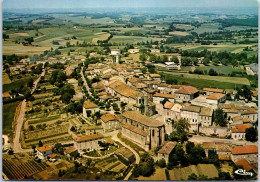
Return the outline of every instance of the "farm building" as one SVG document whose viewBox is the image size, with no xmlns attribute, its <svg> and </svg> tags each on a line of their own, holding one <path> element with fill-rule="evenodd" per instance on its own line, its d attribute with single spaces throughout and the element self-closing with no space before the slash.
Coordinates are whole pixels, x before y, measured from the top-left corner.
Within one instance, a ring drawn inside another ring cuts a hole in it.
<svg viewBox="0 0 260 182">
<path fill-rule="evenodd" d="M 128 52 L 132 54 L 140 52 L 139 51 L 139 49 L 129 49 Z"/>
<path fill-rule="evenodd" d="M 129 150 L 124 147 L 122 148 L 120 148 L 115 151 L 115 155 L 117 156 L 120 161 L 127 165 L 128 165 L 134 162 L 135 158 L 133 153 Z"/>
</svg>

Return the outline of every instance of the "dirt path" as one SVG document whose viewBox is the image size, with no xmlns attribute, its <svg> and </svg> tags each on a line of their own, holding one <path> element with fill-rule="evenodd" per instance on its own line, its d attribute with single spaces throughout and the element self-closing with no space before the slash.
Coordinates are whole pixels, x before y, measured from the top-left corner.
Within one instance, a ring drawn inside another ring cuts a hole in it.
<svg viewBox="0 0 260 182">
<path fill-rule="evenodd" d="M 17 121 L 16 129 L 15 134 L 14 142 L 13 147 L 14 153 L 28 152 L 32 152 L 34 150 L 30 149 L 22 149 L 20 141 L 21 130 L 22 128 L 24 118 L 26 107 L 26 102 L 25 98 L 22 102 L 19 115 Z M 39 82 L 41 78 L 41 76 L 44 76 L 45 74 L 45 68 L 42 73 L 38 79 L 34 82 L 34 85 L 31 91 L 31 95 L 34 92 L 37 87 L 37 85 Z"/>
</svg>

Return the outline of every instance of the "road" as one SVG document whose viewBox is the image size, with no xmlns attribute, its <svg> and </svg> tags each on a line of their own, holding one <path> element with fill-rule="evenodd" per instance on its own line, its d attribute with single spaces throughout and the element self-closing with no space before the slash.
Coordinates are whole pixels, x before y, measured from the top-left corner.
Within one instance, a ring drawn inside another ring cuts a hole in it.
<svg viewBox="0 0 260 182">
<path fill-rule="evenodd" d="M 82 65 L 80 73 L 83 81 L 84 82 L 84 86 L 85 86 L 87 90 L 89 95 L 92 96 L 92 92 L 91 94 L 90 89 L 87 83 L 83 73 L 83 67 Z"/>
<path fill-rule="evenodd" d="M 25 98 L 22 102 L 19 115 L 17 121 L 16 129 L 15 134 L 14 142 L 13 145 L 13 149 L 14 153 L 28 152 L 32 152 L 34 150 L 30 149 L 22 149 L 20 141 L 21 130 L 22 128 L 24 118 L 26 107 L 26 101 Z M 41 78 L 41 76 L 44 76 L 45 74 L 45 69 L 43 69 L 43 71 L 40 76 L 34 83 L 33 87 L 31 91 L 31 94 L 33 94 L 33 93 L 37 87 L 37 85 L 39 82 Z"/>
<path fill-rule="evenodd" d="M 205 136 L 193 135 L 189 140 L 189 141 L 198 143 L 209 142 L 226 142 L 236 145 L 257 145 L 258 147 L 258 142 L 254 142 L 244 141 L 229 139 L 225 139 L 215 138 Z"/>
<path fill-rule="evenodd" d="M 136 159 L 135 163 L 138 164 L 139 164 L 140 160 L 140 157 L 138 153 L 133 149 L 120 140 L 119 139 L 117 136 L 117 134 L 114 134 L 112 137 L 113 140 L 118 142 L 124 146 L 125 147 L 129 149 L 134 154 Z M 132 174 L 133 168 L 129 171 L 129 172 L 124 179 L 124 180 L 128 180 L 129 178 Z"/>
</svg>

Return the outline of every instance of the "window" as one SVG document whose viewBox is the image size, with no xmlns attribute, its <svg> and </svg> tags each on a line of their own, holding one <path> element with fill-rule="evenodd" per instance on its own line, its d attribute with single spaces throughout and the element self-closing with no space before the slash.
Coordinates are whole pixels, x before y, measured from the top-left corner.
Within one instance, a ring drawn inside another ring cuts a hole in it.
<svg viewBox="0 0 260 182">
<path fill-rule="evenodd" d="M 154 128 L 152 131 L 152 136 L 154 136 Z"/>
</svg>

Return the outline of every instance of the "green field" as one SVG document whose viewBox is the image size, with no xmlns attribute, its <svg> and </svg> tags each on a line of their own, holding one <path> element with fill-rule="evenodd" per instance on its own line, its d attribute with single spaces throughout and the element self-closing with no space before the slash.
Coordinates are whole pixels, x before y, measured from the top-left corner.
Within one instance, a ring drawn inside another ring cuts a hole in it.
<svg viewBox="0 0 260 182">
<path fill-rule="evenodd" d="M 220 81 L 214 81 L 206 79 L 199 78 L 201 79 L 193 78 L 189 78 L 180 76 L 180 73 L 178 77 L 178 75 L 166 74 L 166 78 L 169 79 L 176 79 L 178 82 L 178 84 L 189 85 L 196 87 L 201 89 L 207 87 L 217 88 L 224 89 L 235 89 L 235 87 L 242 87 L 243 84 L 237 84 L 228 82 Z"/>
<path fill-rule="evenodd" d="M 233 72 L 234 71 L 239 71 L 244 72 L 246 71 L 240 68 L 236 68 L 238 67 L 233 68 L 232 66 L 223 66 L 225 65 L 220 66 L 216 66 L 212 65 L 212 66 L 199 67 L 195 67 L 200 70 L 205 70 L 209 71 L 210 69 L 214 69 L 218 74 L 222 74 L 227 75 Z"/>
<path fill-rule="evenodd" d="M 29 81 L 30 77 L 26 77 L 28 78 L 24 78 L 13 82 L 9 84 L 4 84 L 3 87 L 3 92 L 11 91 L 13 89 L 19 89 L 20 87 L 20 86 L 24 85 L 22 86 L 27 86 L 27 82 Z"/>
<path fill-rule="evenodd" d="M 6 134 L 12 131 L 12 123 L 15 115 L 16 107 L 18 106 L 19 102 L 12 102 L 14 103 L 4 104 L 3 107 L 3 133 Z"/>
</svg>

